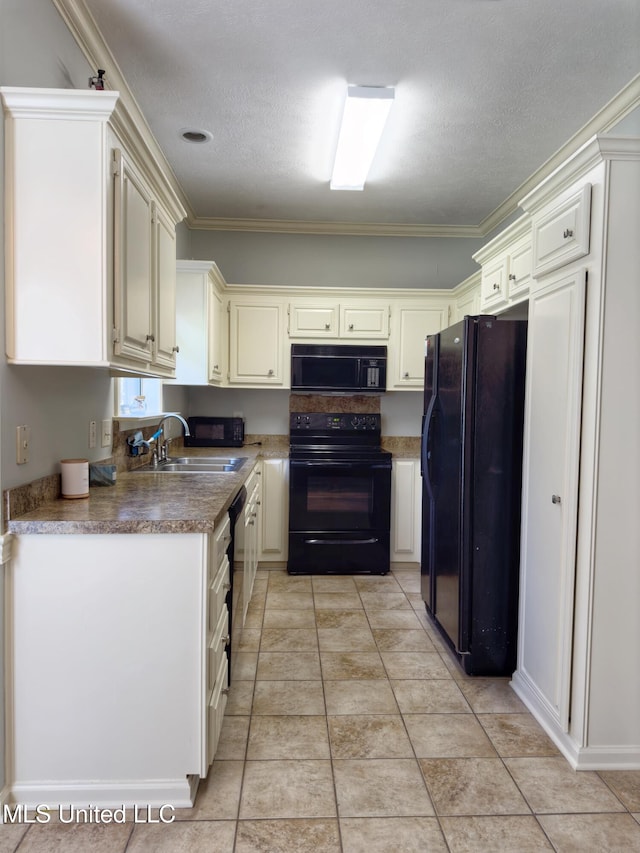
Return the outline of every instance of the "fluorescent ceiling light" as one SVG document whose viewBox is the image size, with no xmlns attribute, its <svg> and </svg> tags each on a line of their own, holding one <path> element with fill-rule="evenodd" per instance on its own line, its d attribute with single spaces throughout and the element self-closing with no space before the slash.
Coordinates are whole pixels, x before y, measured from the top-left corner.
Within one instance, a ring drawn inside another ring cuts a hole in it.
<svg viewBox="0 0 640 853">
<path fill-rule="evenodd" d="M 373 87 L 349 86 L 347 92 L 330 189 L 335 190 L 363 190 L 365 181 L 383 131 L 394 97 L 394 89 L 390 87 Z"/>
</svg>

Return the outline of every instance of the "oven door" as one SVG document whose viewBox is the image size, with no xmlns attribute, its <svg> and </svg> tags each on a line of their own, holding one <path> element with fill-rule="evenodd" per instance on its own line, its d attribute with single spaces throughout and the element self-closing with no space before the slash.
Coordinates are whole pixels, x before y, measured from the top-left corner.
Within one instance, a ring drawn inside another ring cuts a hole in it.
<svg viewBox="0 0 640 853">
<path fill-rule="evenodd" d="M 389 528 L 390 508 L 390 480 L 391 466 L 389 462 L 355 461 L 336 461 L 290 460 L 290 496 L 289 527 L 290 531 L 351 531 L 382 530 Z"/>
</svg>

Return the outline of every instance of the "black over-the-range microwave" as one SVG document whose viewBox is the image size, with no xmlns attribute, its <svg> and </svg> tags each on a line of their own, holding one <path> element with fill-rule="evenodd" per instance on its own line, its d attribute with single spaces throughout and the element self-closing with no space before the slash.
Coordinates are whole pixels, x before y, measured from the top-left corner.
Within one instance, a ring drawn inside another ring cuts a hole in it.
<svg viewBox="0 0 640 853">
<path fill-rule="evenodd" d="M 370 392 L 384 393 L 386 386 L 387 346 L 376 346 L 309 344 L 293 344 L 291 350 L 291 387 L 293 391 L 347 393 Z"/>
</svg>

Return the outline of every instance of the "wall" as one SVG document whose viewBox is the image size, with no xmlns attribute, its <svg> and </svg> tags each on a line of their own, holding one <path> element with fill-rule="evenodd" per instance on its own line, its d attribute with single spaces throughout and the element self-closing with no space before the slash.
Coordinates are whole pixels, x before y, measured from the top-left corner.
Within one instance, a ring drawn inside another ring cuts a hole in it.
<svg viewBox="0 0 640 853">
<path fill-rule="evenodd" d="M 291 286 L 433 288 L 452 288 L 479 269 L 471 256 L 486 240 L 468 238 L 368 237 L 205 231 L 193 230 L 191 234 L 191 258 L 201 260 L 214 260 L 228 283 Z"/>
</svg>

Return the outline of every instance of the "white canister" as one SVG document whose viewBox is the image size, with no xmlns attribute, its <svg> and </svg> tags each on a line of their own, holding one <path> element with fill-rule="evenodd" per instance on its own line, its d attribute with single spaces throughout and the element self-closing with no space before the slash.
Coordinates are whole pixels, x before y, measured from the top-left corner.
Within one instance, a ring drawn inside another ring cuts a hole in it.
<svg viewBox="0 0 640 853">
<path fill-rule="evenodd" d="M 87 459 L 63 459 L 61 462 L 61 489 L 62 497 L 68 499 L 89 498 L 89 464 Z"/>
</svg>

